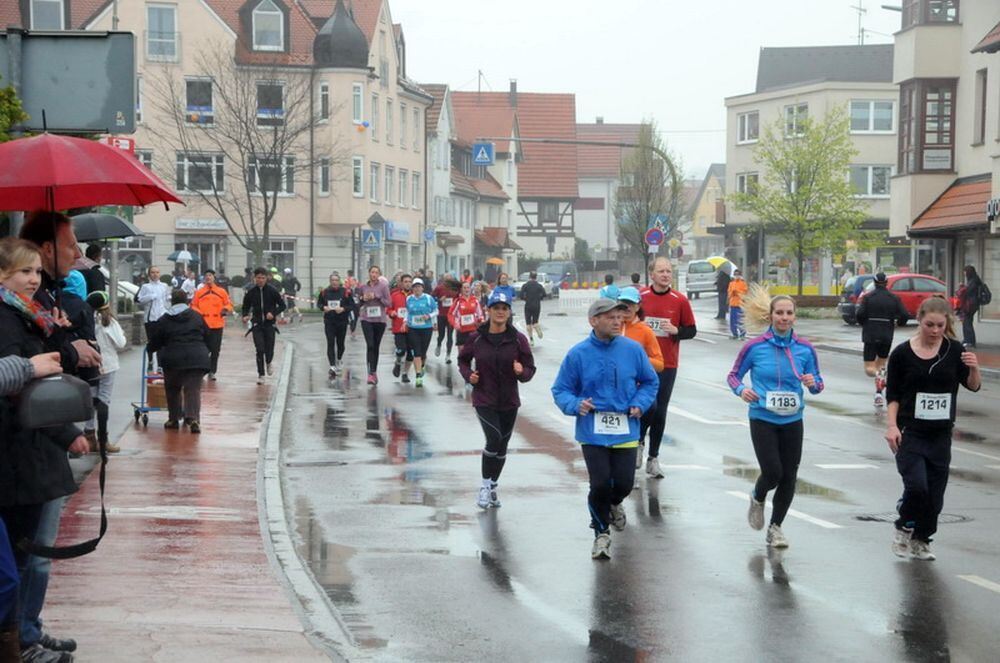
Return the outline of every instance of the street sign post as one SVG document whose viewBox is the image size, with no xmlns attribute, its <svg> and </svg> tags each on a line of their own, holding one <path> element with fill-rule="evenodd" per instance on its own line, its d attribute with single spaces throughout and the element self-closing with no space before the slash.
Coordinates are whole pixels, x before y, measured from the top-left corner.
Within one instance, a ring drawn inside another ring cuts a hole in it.
<svg viewBox="0 0 1000 663">
<path fill-rule="evenodd" d="M 473 164 L 479 166 L 492 166 L 495 162 L 495 144 L 491 142 L 480 142 L 473 144 L 472 152 L 473 160 Z"/>
<path fill-rule="evenodd" d="M 382 231 L 377 229 L 361 229 L 361 242 L 363 250 L 371 252 L 380 250 L 382 247 Z"/>
<path fill-rule="evenodd" d="M 427 228 L 424 232 L 424 241 L 430 243 L 435 242 L 435 228 Z"/>
<path fill-rule="evenodd" d="M 645 240 L 649 248 L 649 253 L 657 253 L 660 245 L 663 243 L 665 237 L 663 230 L 656 226 L 648 229 L 645 235 Z"/>
</svg>

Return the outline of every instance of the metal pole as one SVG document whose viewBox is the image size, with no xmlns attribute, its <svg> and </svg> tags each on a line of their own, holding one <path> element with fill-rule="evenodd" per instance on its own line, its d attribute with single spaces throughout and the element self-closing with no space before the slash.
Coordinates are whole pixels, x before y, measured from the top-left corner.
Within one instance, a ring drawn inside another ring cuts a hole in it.
<svg viewBox="0 0 1000 663">
<path fill-rule="evenodd" d="M 116 316 L 118 312 L 117 304 L 118 302 L 118 279 L 119 257 L 119 239 L 110 239 L 111 251 L 109 269 L 109 302 L 111 310 Z"/>
</svg>

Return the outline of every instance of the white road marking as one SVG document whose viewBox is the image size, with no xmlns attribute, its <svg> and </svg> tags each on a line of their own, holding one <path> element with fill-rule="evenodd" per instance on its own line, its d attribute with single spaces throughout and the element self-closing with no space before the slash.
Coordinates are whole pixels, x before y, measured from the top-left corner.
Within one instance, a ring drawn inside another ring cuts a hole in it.
<svg viewBox="0 0 1000 663">
<path fill-rule="evenodd" d="M 987 465 L 984 467 L 991 469 L 1000 469 L 1000 465 Z"/>
<path fill-rule="evenodd" d="M 1000 594 L 1000 584 L 991 581 L 975 575 L 958 575 L 957 577 L 970 583 Z"/>
<path fill-rule="evenodd" d="M 787 515 L 797 518 L 826 529 L 840 529 L 842 526 L 804 513 L 790 508 L 787 513 Z M 748 493 L 736 491 L 726 491 L 727 494 L 745 501 L 748 499 Z"/>
<path fill-rule="evenodd" d="M 1000 456 L 997 456 L 984 453 L 963 448 L 953 444 L 952 449 L 959 452 L 986 458 L 991 460 L 995 460 L 1000 461 Z"/>
<path fill-rule="evenodd" d="M 871 464 L 815 464 L 815 467 L 822 469 L 833 470 L 843 470 L 866 469 L 878 469 L 878 466 Z"/>
<path fill-rule="evenodd" d="M 717 341 L 712 340 L 699 336 L 695 336 L 695 340 L 698 341 L 710 344 L 717 344 Z"/>
<path fill-rule="evenodd" d="M 690 419 L 699 423 L 713 425 L 725 425 L 750 426 L 746 421 L 722 421 L 707 419 L 671 404 L 668 408 L 668 411 L 682 417 Z"/>
<path fill-rule="evenodd" d="M 693 464 L 661 464 L 660 467 L 665 470 L 702 470 L 706 471 L 712 469 L 706 466 Z"/>
</svg>

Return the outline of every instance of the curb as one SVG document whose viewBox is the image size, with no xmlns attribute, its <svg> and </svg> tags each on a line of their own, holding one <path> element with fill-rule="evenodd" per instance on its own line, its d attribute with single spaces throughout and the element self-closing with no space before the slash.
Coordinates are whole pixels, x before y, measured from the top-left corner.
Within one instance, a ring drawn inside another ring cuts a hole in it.
<svg viewBox="0 0 1000 663">
<path fill-rule="evenodd" d="M 305 635 L 316 648 L 336 661 L 348 661 L 343 652 L 356 652 L 356 645 L 338 612 L 309 569 L 305 566 L 297 553 L 288 527 L 280 473 L 280 440 L 290 384 L 290 376 L 294 355 L 292 343 L 284 343 L 284 358 L 267 419 L 262 429 L 257 471 L 258 517 L 266 554 L 305 629 Z"/>
</svg>

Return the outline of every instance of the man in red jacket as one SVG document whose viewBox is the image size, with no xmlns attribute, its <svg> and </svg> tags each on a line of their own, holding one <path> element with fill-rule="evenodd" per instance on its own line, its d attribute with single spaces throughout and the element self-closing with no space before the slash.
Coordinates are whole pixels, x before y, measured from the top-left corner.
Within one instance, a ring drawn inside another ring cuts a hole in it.
<svg viewBox="0 0 1000 663">
<path fill-rule="evenodd" d="M 392 372 L 393 376 L 398 378 L 402 373 L 402 382 L 407 383 L 411 381 L 408 375 L 413 358 L 413 353 L 408 343 L 405 325 L 407 315 L 406 302 L 411 290 L 412 278 L 410 274 L 402 274 L 397 281 L 397 286 L 390 294 L 390 306 L 387 312 L 391 320 L 392 331 L 395 343 L 395 360 Z M 403 364 L 405 356 L 405 367 Z"/>
</svg>

